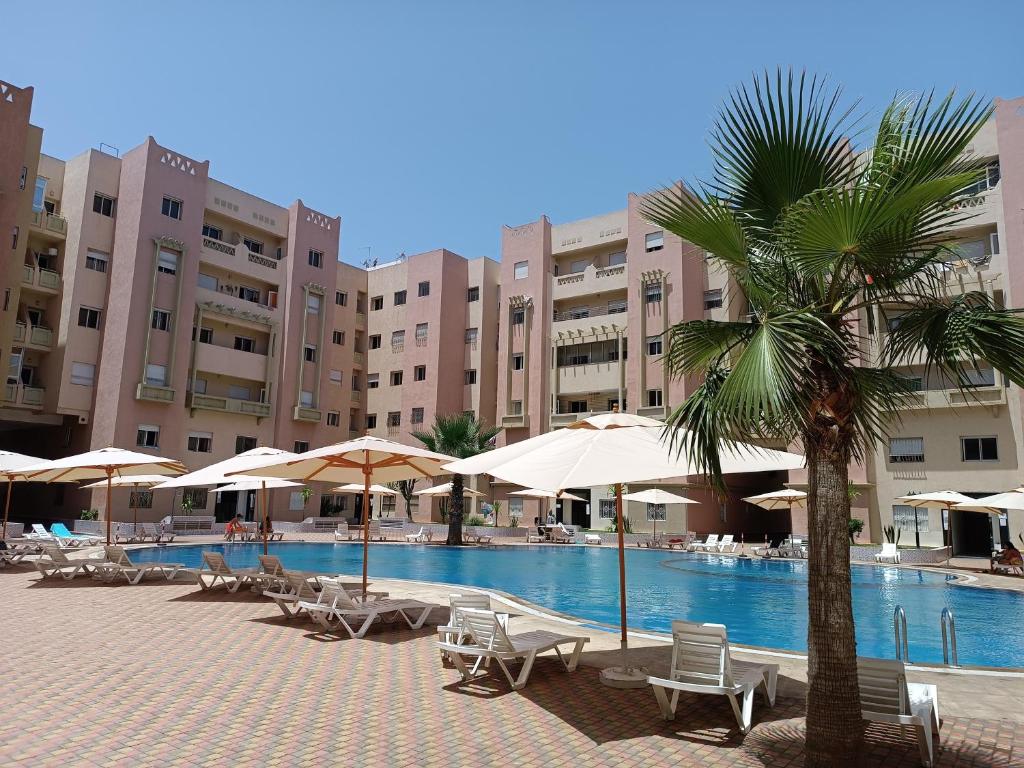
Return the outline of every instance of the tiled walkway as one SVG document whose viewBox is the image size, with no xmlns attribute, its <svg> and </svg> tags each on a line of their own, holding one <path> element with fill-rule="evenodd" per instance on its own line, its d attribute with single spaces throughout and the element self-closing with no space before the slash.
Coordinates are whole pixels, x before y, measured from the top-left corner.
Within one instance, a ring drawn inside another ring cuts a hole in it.
<svg viewBox="0 0 1024 768">
<path fill-rule="evenodd" d="M 138 587 L 100 585 L 87 578 L 41 582 L 34 570 L 0 569 L 0 600 L 4 614 L 0 660 L 0 766 L 433 766 L 494 765 L 527 766 L 801 766 L 802 700 L 781 698 L 775 709 L 755 708 L 755 729 L 739 740 L 725 700 L 689 697 L 675 723 L 662 722 L 650 690 L 614 691 L 599 684 L 597 668 L 587 665 L 568 676 L 553 662 L 538 662 L 527 690 L 515 694 L 496 676 L 462 686 L 454 669 L 441 667 L 432 628 L 414 632 L 385 626 L 359 641 L 319 635 L 303 620 L 285 621 L 273 604 L 244 590 L 237 594 L 201 593 L 193 583 L 146 582 Z M 939 766 L 1024 766 L 1024 735 L 1013 722 L 953 717 L 944 721 Z M 918 766 L 916 743 L 895 729 L 871 726 L 861 766 Z M 439 607 L 430 622 L 443 621 L 448 611 Z M 400 583 L 377 582 L 400 595 Z"/>
</svg>

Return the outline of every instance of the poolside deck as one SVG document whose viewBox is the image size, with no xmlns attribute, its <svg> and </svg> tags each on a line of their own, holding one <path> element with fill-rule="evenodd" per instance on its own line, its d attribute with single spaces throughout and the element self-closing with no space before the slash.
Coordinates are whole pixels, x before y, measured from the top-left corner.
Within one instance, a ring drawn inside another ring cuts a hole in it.
<svg viewBox="0 0 1024 768">
<path fill-rule="evenodd" d="M 598 683 L 598 668 L 607 662 L 617 638 L 594 630 L 580 670 L 569 676 L 552 662 L 539 662 L 527 690 L 513 694 L 497 676 L 462 686 L 456 672 L 439 664 L 433 627 L 416 632 L 391 627 L 375 630 L 363 642 L 318 635 L 306 621 L 285 621 L 274 604 L 247 591 L 204 593 L 191 583 L 144 582 L 140 587 L 102 585 L 88 578 L 41 582 L 34 569 L 0 569 L 0 598 L 5 606 L 4 652 L 0 659 L 0 695 L 6 706 L 0 722 L 0 766 L 289 766 L 293 765 L 438 766 L 509 763 L 514 765 L 801 766 L 803 663 L 782 658 L 784 679 L 776 709 L 756 708 L 754 731 L 739 740 L 726 701 L 688 697 L 675 724 L 662 722 L 649 690 L 615 691 Z M 939 766 L 1007 766 L 1024 764 L 1024 679 L 915 672 L 912 678 L 939 682 L 944 722 Z M 890 727 L 870 726 L 862 766 L 917 766 L 916 744 Z M 430 623 L 446 619 L 446 588 L 379 580 L 376 586 L 439 604 Z M 668 646 L 640 639 L 638 654 L 654 673 L 668 665 Z M 519 615 L 512 620 L 516 632 L 541 625 L 566 630 L 544 618 Z"/>
</svg>

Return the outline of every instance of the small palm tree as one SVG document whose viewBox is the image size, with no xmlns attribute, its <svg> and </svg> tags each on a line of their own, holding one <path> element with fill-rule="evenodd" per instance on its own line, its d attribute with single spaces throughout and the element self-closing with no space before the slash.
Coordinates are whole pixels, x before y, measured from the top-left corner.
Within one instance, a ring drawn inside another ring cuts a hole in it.
<svg viewBox="0 0 1024 768">
<path fill-rule="evenodd" d="M 412 432 L 413 436 L 417 439 L 429 450 L 463 459 L 485 452 L 493 448 L 493 440 L 501 431 L 501 427 L 488 427 L 468 412 L 451 415 L 437 415 L 429 432 Z M 463 512 L 463 476 L 454 473 L 452 480 L 447 545 L 463 545 L 462 534 Z"/>
<path fill-rule="evenodd" d="M 668 330 L 666 362 L 675 376 L 703 375 L 703 382 L 670 416 L 667 433 L 674 447 L 693 456 L 712 479 L 721 484 L 717 441 L 763 439 L 801 446 L 807 458 L 809 532 L 807 766 L 853 765 L 861 736 L 849 555 L 849 463 L 863 458 L 891 430 L 901 398 L 912 390 L 906 367 L 920 362 L 966 389 L 970 372 L 986 361 L 1018 384 L 1024 382 L 1024 321 L 1017 311 L 1000 308 L 990 293 L 952 289 L 943 276 L 943 263 L 950 261 L 950 227 L 969 218 L 957 204 L 981 175 L 981 163 L 965 155 L 973 138 L 990 115 L 989 105 L 970 97 L 896 99 L 882 114 L 871 152 L 858 154 L 850 145 L 851 112 L 839 110 L 840 92 L 819 80 L 778 72 L 734 93 L 711 134 L 714 179 L 689 190 L 677 188 L 652 194 L 644 204 L 647 219 L 705 250 L 711 263 L 729 272 L 731 303 L 748 322 L 686 321 Z M 896 307 L 900 320 L 880 334 L 878 324 Z"/>
<path fill-rule="evenodd" d="M 391 482 L 387 483 L 387 487 L 399 493 L 402 497 L 405 503 L 405 510 L 408 521 L 412 521 L 411 508 L 411 503 L 417 481 L 417 479 L 411 479 Z"/>
</svg>

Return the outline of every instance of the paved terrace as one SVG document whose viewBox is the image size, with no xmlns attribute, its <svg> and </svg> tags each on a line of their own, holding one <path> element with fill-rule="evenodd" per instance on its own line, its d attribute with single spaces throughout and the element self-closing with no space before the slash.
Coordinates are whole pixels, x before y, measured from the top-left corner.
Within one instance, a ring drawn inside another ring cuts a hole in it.
<svg viewBox="0 0 1024 768">
<path fill-rule="evenodd" d="M 805 663 L 796 656 L 777 657 L 782 667 L 777 707 L 768 709 L 758 700 L 753 731 L 741 740 L 727 702 L 719 697 L 684 697 L 676 722 L 662 721 L 650 690 L 617 691 L 600 685 L 597 670 L 616 659 L 617 636 L 534 615 L 530 608 L 511 603 L 513 632 L 539 627 L 592 636 L 578 671 L 568 676 L 555 661 L 539 661 L 524 692 L 511 692 L 504 679 L 494 675 L 466 684 L 439 660 L 432 625 L 416 632 L 395 624 L 377 627 L 363 641 L 320 634 L 305 619 L 286 621 L 271 602 L 250 592 L 202 592 L 191 582 L 146 581 L 138 587 L 103 585 L 87 577 L 42 581 L 31 566 L 0 569 L 0 599 L 5 607 L 4 652 L 0 660 L 0 766 L 309 766 L 346 764 L 354 766 L 567 765 L 590 766 L 801 766 Z M 1024 678 L 913 670 L 910 679 L 938 683 L 943 718 L 939 766 L 1024 766 Z M 918 766 L 917 744 L 894 728 L 870 725 L 860 766 Z M 438 604 L 428 624 L 445 622 L 448 588 L 380 579 L 374 587 Z M 636 656 L 655 674 L 666 672 L 670 648 L 660 640 L 638 638 Z"/>
</svg>

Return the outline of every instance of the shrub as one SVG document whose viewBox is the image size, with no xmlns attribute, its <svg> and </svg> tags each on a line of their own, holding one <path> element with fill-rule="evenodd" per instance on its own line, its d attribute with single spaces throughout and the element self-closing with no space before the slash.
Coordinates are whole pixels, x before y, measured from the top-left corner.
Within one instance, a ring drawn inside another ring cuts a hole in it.
<svg viewBox="0 0 1024 768">
<path fill-rule="evenodd" d="M 80 520 L 99 520 L 99 514 L 98 509 L 82 509 L 80 512 Z"/>
<path fill-rule="evenodd" d="M 856 518 L 850 518 L 848 521 L 848 531 L 850 539 L 850 543 L 854 544 L 857 536 L 863 531 L 864 525 L 863 520 Z"/>
<path fill-rule="evenodd" d="M 469 517 L 467 521 L 467 525 L 472 526 L 481 526 L 485 525 L 485 520 L 481 517 L 477 515 L 474 515 Z"/>
</svg>

